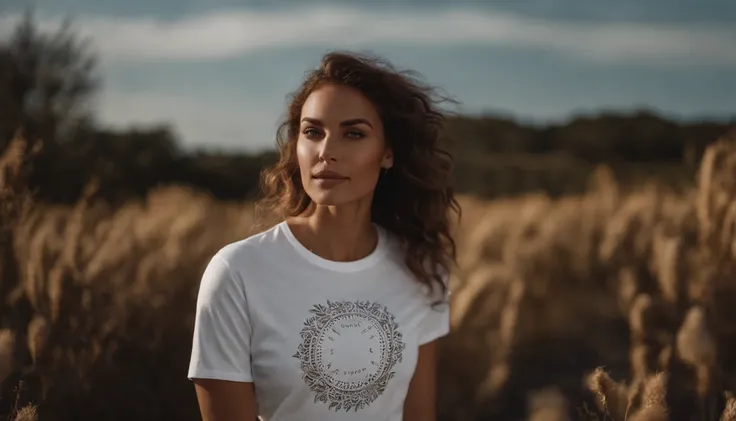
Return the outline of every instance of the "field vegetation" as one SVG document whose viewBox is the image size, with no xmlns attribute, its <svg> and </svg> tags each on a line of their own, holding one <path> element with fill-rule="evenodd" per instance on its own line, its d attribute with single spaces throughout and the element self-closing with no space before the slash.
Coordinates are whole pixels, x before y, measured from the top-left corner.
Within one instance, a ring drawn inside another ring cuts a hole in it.
<svg viewBox="0 0 736 421">
<path fill-rule="evenodd" d="M 440 366 L 441 415 L 446 420 L 525 419 L 734 420 L 736 365 L 736 306 L 736 139 L 732 136 L 710 145 L 703 157 L 696 188 L 680 193 L 654 183 L 623 190 L 606 167 L 599 167 L 585 194 L 556 199 L 540 194 L 491 201 L 463 195 L 464 215 L 455 228 L 460 246 L 459 266 L 453 276 L 452 333 L 443 339 Z M 35 404 L 42 419 L 67 420 L 94 419 L 196 419 L 197 412 L 191 385 L 185 378 L 199 277 L 209 258 L 219 247 L 255 232 L 252 202 L 222 202 L 196 189 L 173 185 L 152 190 L 145 198 L 114 207 L 97 198 L 94 179 L 74 206 L 35 203 L 25 184 L 38 148 L 16 137 L 0 160 L 0 193 L 2 197 L 2 331 L 0 338 L 3 414 Z"/>
</svg>

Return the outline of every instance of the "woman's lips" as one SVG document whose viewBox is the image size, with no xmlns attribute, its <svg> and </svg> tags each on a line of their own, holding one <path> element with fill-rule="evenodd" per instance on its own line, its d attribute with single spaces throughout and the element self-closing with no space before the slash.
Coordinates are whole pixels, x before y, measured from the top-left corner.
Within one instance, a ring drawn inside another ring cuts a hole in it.
<svg viewBox="0 0 736 421">
<path fill-rule="evenodd" d="M 324 188 L 328 188 L 336 186 L 344 182 L 348 181 L 348 178 L 319 178 L 315 177 L 314 179 L 313 177 L 314 182 L 319 186 Z"/>
<path fill-rule="evenodd" d="M 349 180 L 349 178 L 335 171 L 324 170 L 318 172 L 312 176 L 313 180 L 321 187 L 328 188 L 336 186 L 344 182 Z"/>
</svg>

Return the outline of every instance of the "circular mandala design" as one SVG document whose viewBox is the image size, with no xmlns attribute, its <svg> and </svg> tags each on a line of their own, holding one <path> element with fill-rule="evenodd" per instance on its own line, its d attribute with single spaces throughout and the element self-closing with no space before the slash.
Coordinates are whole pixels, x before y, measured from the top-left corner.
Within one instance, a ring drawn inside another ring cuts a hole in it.
<svg viewBox="0 0 736 421">
<path fill-rule="evenodd" d="M 294 357 L 300 359 L 304 381 L 315 394 L 315 401 L 329 404 L 330 409 L 347 411 L 352 410 L 356 411 L 370 405 L 383 393 L 389 381 L 394 375 L 393 368 L 395 364 L 401 362 L 405 345 L 394 316 L 384 306 L 366 301 L 345 301 L 335 302 L 327 301 L 327 305 L 315 304 L 310 311 L 313 315 L 305 320 L 301 333 L 302 340 Z"/>
</svg>

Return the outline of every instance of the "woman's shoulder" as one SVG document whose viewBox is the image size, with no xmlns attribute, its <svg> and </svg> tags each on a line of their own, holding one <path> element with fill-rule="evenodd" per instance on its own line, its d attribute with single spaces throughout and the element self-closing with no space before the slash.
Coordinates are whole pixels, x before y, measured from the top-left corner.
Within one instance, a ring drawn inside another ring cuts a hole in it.
<svg viewBox="0 0 736 421">
<path fill-rule="evenodd" d="M 226 244 L 220 247 L 215 253 L 213 258 L 220 259 L 230 266 L 236 267 L 245 264 L 253 262 L 263 261 L 262 257 L 265 255 L 272 255 L 276 249 L 283 247 L 283 234 L 279 223 L 263 230 L 252 233 L 247 237 Z"/>
</svg>

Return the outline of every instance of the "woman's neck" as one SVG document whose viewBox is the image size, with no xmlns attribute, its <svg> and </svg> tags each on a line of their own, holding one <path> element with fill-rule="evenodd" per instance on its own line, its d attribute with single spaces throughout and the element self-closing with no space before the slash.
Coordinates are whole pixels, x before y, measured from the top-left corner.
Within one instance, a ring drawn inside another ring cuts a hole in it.
<svg viewBox="0 0 736 421">
<path fill-rule="evenodd" d="M 356 204 L 337 207 L 313 205 L 308 211 L 298 217 L 290 218 L 287 221 L 294 235 L 300 243 L 317 255 L 328 260 L 345 262 L 359 260 L 371 254 L 378 244 L 378 234 L 371 221 L 370 206 Z"/>
</svg>

